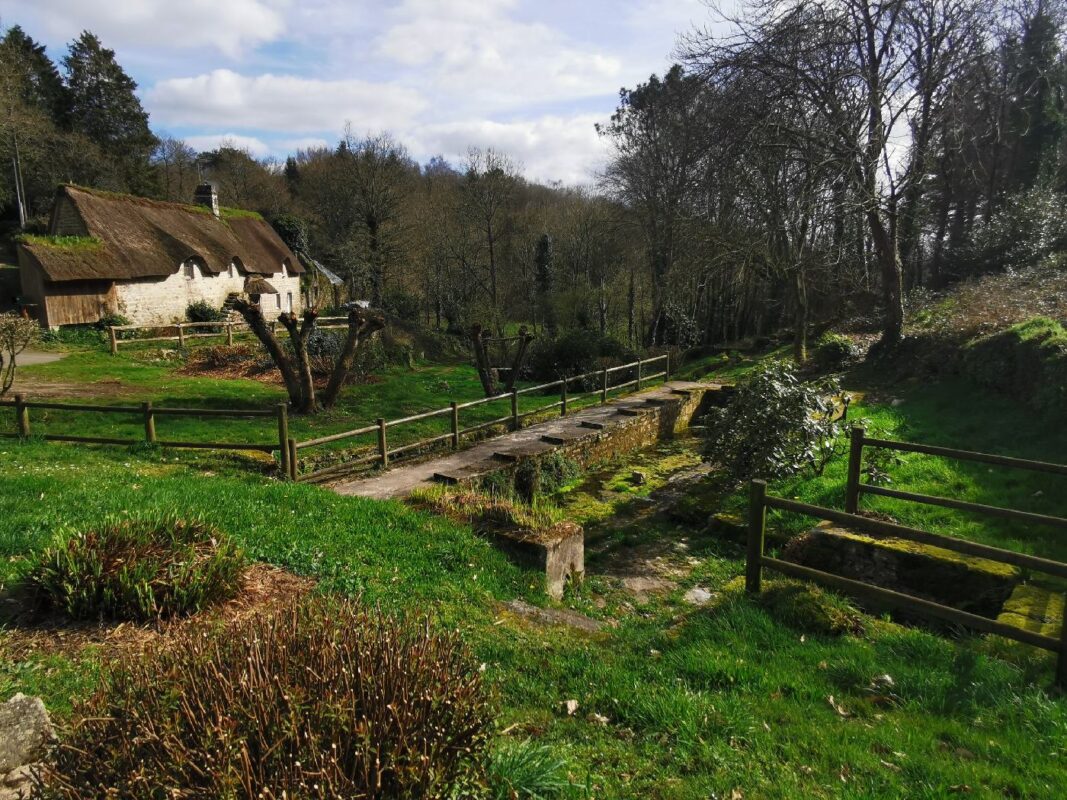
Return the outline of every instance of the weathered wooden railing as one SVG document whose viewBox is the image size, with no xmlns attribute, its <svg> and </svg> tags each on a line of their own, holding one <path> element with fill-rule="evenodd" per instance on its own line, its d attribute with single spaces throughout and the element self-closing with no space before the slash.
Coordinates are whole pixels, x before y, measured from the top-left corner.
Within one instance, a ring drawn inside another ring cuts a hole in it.
<svg viewBox="0 0 1067 800">
<path fill-rule="evenodd" d="M 233 345 L 234 333 L 250 333 L 247 323 L 237 320 L 222 320 L 205 322 L 185 322 L 155 325 L 125 325 L 108 327 L 110 352 L 117 354 L 121 345 L 148 342 L 175 342 L 180 350 L 191 340 L 224 336 L 227 345 Z M 317 328 L 322 330 L 347 328 L 347 317 L 320 317 L 317 321 Z M 173 335 L 139 336 L 125 340 L 120 334 L 128 331 L 148 331 L 152 332 L 165 331 L 174 331 Z M 278 324 L 277 319 L 269 322 L 272 332 L 276 332 Z"/>
<path fill-rule="evenodd" d="M 280 454 L 280 464 L 284 473 L 290 461 L 287 405 L 283 403 L 272 409 L 214 409 L 154 407 L 150 401 L 131 406 L 77 404 L 27 400 L 23 394 L 16 394 L 13 400 L 0 400 L 0 407 L 12 407 L 15 413 L 16 431 L 12 433 L 0 433 L 0 437 L 25 439 L 34 436 L 30 416 L 30 409 L 100 413 L 139 418 L 143 422 L 144 438 L 128 438 L 45 433 L 37 436 L 42 440 L 74 443 L 112 445 L 156 444 L 162 447 L 194 449 L 254 451 Z M 258 443 L 238 442 L 203 442 L 160 439 L 157 434 L 156 419 L 161 416 L 249 418 L 277 418 L 279 436 L 275 441 Z"/>
<path fill-rule="evenodd" d="M 460 403 L 452 402 L 449 406 L 393 420 L 379 419 L 372 425 L 300 442 L 293 440 L 287 445 L 289 477 L 294 480 L 320 480 L 349 471 L 362 465 L 375 464 L 386 467 L 395 456 L 448 442 L 452 449 L 459 449 L 464 438 L 498 426 L 519 430 L 525 419 L 558 409 L 561 416 L 566 416 L 572 403 L 597 395 L 601 403 L 606 403 L 609 393 L 633 387 L 635 391 L 661 378 L 669 379 L 670 367 L 669 354 L 567 377 L 548 383 L 517 389 L 507 393 Z M 297 455 L 301 450 L 372 434 L 377 436 L 376 448 L 370 453 L 305 474 L 298 474 Z M 449 432 L 420 439 L 395 448 L 389 447 L 390 429 L 446 415 L 449 419 Z M 461 412 L 492 403 L 509 403 L 508 414 L 461 428 Z M 546 392 L 558 388 L 559 400 L 520 413 L 519 396 Z M 569 388 L 577 382 L 597 378 L 597 389 L 572 395 Z M 636 378 L 616 384 L 611 383 L 611 376 L 626 370 L 634 370 Z M 662 364 L 658 372 L 645 373 L 645 369 Z"/>
<path fill-rule="evenodd" d="M 604 404 L 610 393 L 632 387 L 636 390 L 660 378 L 669 378 L 669 355 L 662 355 L 526 388 L 495 396 L 460 403 L 452 402 L 446 407 L 391 420 L 380 418 L 374 424 L 302 441 L 290 437 L 286 404 L 265 410 L 157 408 L 148 401 L 135 406 L 70 404 L 27 400 L 21 393 L 12 400 L 0 401 L 0 407 L 14 407 L 16 420 L 16 433 L 0 433 L 2 437 L 30 438 L 32 434 L 29 409 L 41 409 L 139 416 L 143 419 L 145 434 L 144 439 L 58 434 L 44 434 L 39 437 L 44 440 L 87 444 L 130 445 L 146 442 L 168 447 L 214 450 L 242 450 L 278 453 L 281 473 L 292 480 L 316 480 L 366 464 L 377 464 L 385 468 L 394 457 L 446 442 L 458 450 L 464 438 L 501 424 L 518 431 L 524 419 L 558 409 L 564 417 L 570 404 L 597 395 Z M 178 416 L 252 418 L 275 417 L 278 421 L 278 440 L 268 443 L 236 443 L 165 440 L 157 438 L 155 421 L 157 416 Z M 370 453 L 303 475 L 298 470 L 298 451 L 356 438 L 377 434 L 376 447 Z M 449 432 L 389 448 L 390 429 L 445 415 L 449 418 Z M 509 414 L 461 428 L 461 412 L 488 404 L 509 403 Z M 559 389 L 559 400 L 520 413 L 519 396 L 552 390 Z M 599 378 L 598 389 L 571 395 L 569 389 L 576 381 Z M 616 384 L 611 383 L 611 376 L 625 370 L 635 370 L 636 378 Z M 661 371 L 646 374 L 645 370 L 662 362 Z M 193 323 L 197 325 L 216 325 L 220 323 Z"/>
<path fill-rule="evenodd" d="M 767 509 L 776 509 L 830 521 L 854 530 L 927 544 L 947 550 L 1024 568 L 1067 579 L 1067 563 L 1002 549 L 967 540 L 861 516 L 856 513 L 860 494 L 870 494 L 1061 528 L 1067 527 L 1067 519 L 1017 510 L 883 488 L 860 482 L 864 446 L 931 455 L 1067 476 L 1066 465 L 911 443 L 869 438 L 861 426 L 854 426 L 852 433 L 845 512 L 768 495 L 765 481 L 751 481 L 746 566 L 746 588 L 749 593 L 760 593 L 762 568 L 766 567 L 791 576 L 824 584 L 855 596 L 866 598 L 987 633 L 991 633 L 1057 653 L 1056 683 L 1067 688 L 1067 614 L 1062 622 L 1059 639 L 1027 630 L 931 601 L 765 555 L 764 546 Z"/>
</svg>

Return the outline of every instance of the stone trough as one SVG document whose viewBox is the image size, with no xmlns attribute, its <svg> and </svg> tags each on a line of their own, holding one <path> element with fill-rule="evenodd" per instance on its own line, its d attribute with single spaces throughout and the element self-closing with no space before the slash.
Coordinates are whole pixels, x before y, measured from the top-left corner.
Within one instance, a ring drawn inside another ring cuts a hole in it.
<svg viewBox="0 0 1067 800">
<path fill-rule="evenodd" d="M 522 462 L 560 452 L 585 467 L 642 449 L 683 431 L 710 406 L 723 404 L 733 388 L 727 384 L 672 381 L 647 391 L 541 423 L 475 444 L 471 448 L 418 464 L 408 465 L 376 475 L 331 486 L 339 494 L 384 499 L 405 497 L 417 488 L 440 484 L 471 487 L 491 477 L 511 481 Z M 579 525 L 566 524 L 532 537 L 527 531 L 494 531 L 494 542 L 519 561 L 545 571 L 547 593 L 559 598 L 567 581 L 581 578 L 584 573 L 584 535 Z"/>
</svg>

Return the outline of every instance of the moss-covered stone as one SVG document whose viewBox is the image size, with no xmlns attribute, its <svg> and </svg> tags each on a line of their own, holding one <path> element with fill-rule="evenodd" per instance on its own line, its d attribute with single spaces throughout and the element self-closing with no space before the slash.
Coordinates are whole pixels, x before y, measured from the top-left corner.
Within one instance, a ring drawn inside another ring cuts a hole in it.
<svg viewBox="0 0 1067 800">
<path fill-rule="evenodd" d="M 1065 606 L 1063 592 L 1048 589 L 1030 584 L 1019 584 L 1004 605 L 997 620 L 1014 626 L 1052 637 L 1058 636 L 1063 623 Z"/>
<path fill-rule="evenodd" d="M 793 562 L 871 584 L 944 603 L 973 613 L 995 615 L 1022 577 L 1021 571 L 1016 567 L 907 540 L 875 537 L 825 525 L 795 539 L 785 548 L 784 558 Z"/>
</svg>

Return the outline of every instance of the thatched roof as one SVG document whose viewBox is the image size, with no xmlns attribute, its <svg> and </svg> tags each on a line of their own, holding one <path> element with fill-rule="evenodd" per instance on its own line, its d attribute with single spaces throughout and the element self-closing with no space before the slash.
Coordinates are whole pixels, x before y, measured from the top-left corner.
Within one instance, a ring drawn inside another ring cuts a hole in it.
<svg viewBox="0 0 1067 800">
<path fill-rule="evenodd" d="M 244 293 L 250 295 L 278 294 L 278 290 L 265 279 L 257 275 L 250 275 L 245 279 L 244 288 Z"/>
<path fill-rule="evenodd" d="M 82 242 L 64 238 L 50 241 L 44 236 L 26 240 L 21 245 L 50 281 L 105 280 L 165 277 L 178 271 L 185 260 L 197 259 L 204 271 L 212 275 L 225 271 L 234 262 L 243 273 L 266 275 L 280 274 L 284 265 L 291 274 L 305 271 L 299 261 L 265 219 L 255 214 L 225 210 L 218 219 L 205 207 L 159 201 L 66 185 L 59 188 L 53 220 L 53 232 L 65 232 L 79 221 L 84 226 Z M 56 228 L 59 220 L 63 221 L 62 229 Z"/>
</svg>

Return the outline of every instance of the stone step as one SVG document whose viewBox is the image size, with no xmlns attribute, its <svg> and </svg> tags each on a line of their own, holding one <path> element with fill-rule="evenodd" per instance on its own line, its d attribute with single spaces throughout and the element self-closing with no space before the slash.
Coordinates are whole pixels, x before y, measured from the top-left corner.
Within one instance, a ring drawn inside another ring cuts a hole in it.
<svg viewBox="0 0 1067 800">
<path fill-rule="evenodd" d="M 602 430 L 607 427 L 605 423 L 591 420 L 584 420 L 578 424 L 582 427 L 594 430 Z"/>
<path fill-rule="evenodd" d="M 500 469 L 499 461 L 487 460 L 442 469 L 433 473 L 433 481 L 450 485 L 455 485 L 475 480 L 480 477 L 487 475 Z"/>
<path fill-rule="evenodd" d="M 541 441 L 558 446 L 564 445 L 586 437 L 591 435 L 590 430 L 577 427 L 570 429 L 563 429 L 542 435 Z"/>
<path fill-rule="evenodd" d="M 1059 636 L 1061 627 L 1064 623 L 1064 592 L 1032 584 L 1023 583 L 1016 586 L 1010 597 L 1005 602 L 997 620 L 1016 627 L 1055 638 Z"/>
<path fill-rule="evenodd" d="M 643 416 L 647 411 L 637 407 L 627 406 L 619 406 L 616 411 L 616 416 L 636 417 Z"/>
</svg>

